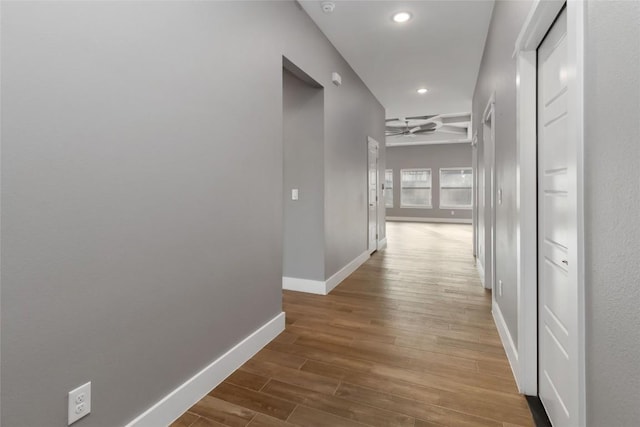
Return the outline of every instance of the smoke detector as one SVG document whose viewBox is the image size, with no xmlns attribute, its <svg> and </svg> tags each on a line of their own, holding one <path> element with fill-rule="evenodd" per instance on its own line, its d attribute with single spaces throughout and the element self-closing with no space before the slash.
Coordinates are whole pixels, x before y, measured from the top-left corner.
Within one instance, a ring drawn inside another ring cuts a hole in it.
<svg viewBox="0 0 640 427">
<path fill-rule="evenodd" d="M 326 2 L 322 2 L 321 5 L 323 12 L 328 14 L 333 12 L 335 8 L 335 3 L 330 1 L 324 1 Z"/>
</svg>

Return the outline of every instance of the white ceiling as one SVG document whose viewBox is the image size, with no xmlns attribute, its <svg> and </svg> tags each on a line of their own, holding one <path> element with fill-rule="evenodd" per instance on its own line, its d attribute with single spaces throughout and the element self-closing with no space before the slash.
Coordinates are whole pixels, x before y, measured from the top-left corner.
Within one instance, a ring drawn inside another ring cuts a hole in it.
<svg viewBox="0 0 640 427">
<path fill-rule="evenodd" d="M 493 0 L 439 1 L 356 1 L 338 0 L 334 11 L 328 15 L 324 13 L 319 0 L 303 0 L 299 3 L 359 75 L 386 109 L 387 118 L 466 112 L 471 111 L 471 102 L 493 7 Z M 394 23 L 391 16 L 398 11 L 408 11 L 413 15 L 411 20 L 403 24 Z M 421 86 L 429 89 L 428 94 L 420 95 L 415 92 Z"/>
</svg>

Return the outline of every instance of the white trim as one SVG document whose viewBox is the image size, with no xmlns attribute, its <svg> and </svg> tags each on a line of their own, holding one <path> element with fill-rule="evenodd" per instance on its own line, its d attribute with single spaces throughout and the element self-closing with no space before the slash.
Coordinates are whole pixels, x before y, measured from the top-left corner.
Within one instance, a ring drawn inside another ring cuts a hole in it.
<svg viewBox="0 0 640 427">
<path fill-rule="evenodd" d="M 484 286 L 485 274 L 484 267 L 482 264 L 481 260 L 478 258 L 476 258 L 476 268 L 477 268 L 481 283 L 482 283 L 483 287 L 486 287 Z"/>
<path fill-rule="evenodd" d="M 386 217 L 386 221 L 397 222 L 415 222 L 438 223 L 449 223 L 468 224 L 472 224 L 472 219 L 458 218 L 438 218 L 416 217 Z"/>
<path fill-rule="evenodd" d="M 576 209 L 576 245 L 569 254 L 569 263 L 573 260 L 576 267 L 573 271 L 578 293 L 577 310 L 578 315 L 577 324 L 578 389 L 578 425 L 586 425 L 586 360 L 585 279 L 585 261 L 584 244 L 585 240 L 584 221 L 584 131 L 585 127 L 584 104 L 584 90 L 585 84 L 584 73 L 585 31 L 586 13 L 584 1 L 568 1 L 567 6 L 568 66 L 575 73 L 574 78 L 569 80 L 568 94 L 569 108 L 573 108 L 574 114 L 570 114 L 568 119 L 569 125 L 568 139 L 573 142 L 575 149 L 576 180 L 575 185 Z"/>
<path fill-rule="evenodd" d="M 516 241 L 517 263 L 516 267 L 517 281 L 518 329 L 520 361 L 520 372 L 516 377 L 520 392 L 534 396 L 538 395 L 537 360 L 537 192 L 537 164 L 531 160 L 537 158 L 537 97 L 536 80 L 537 56 L 535 51 L 519 52 L 517 60 L 517 117 L 516 126 L 517 130 L 516 145 Z M 532 340 L 526 337 L 536 337 Z"/>
<path fill-rule="evenodd" d="M 378 250 L 382 250 L 386 248 L 387 246 L 387 239 L 386 237 L 379 240 L 378 241 Z"/>
<path fill-rule="evenodd" d="M 492 314 L 503 346 L 510 364 L 511 369 L 519 389 L 520 389 L 517 372 L 519 372 L 519 368 L 518 351 L 511 334 L 508 329 L 508 327 L 498 304 L 494 301 L 492 305 Z"/>
<path fill-rule="evenodd" d="M 303 292 L 322 295 L 326 295 L 326 286 L 325 281 L 313 280 L 291 277 L 287 277 L 283 277 L 282 286 L 284 290 Z"/>
<path fill-rule="evenodd" d="M 365 251 L 341 269 L 326 280 L 326 295 L 337 286 L 350 275 L 369 259 L 370 255 L 368 251 Z"/>
<path fill-rule="evenodd" d="M 541 42 L 566 2 L 565 0 L 535 0 L 525 21 L 519 34 L 515 44 L 515 49 L 512 57 L 516 57 L 520 51 L 536 51 Z"/>
<path fill-rule="evenodd" d="M 572 111 L 567 138 L 574 149 L 569 154 L 576 167 L 575 202 L 577 210 L 576 223 L 575 246 L 569 255 L 569 263 L 577 268 L 570 270 L 570 280 L 576 280 L 578 292 L 577 346 L 578 368 L 578 414 L 576 425 L 586 425 L 585 333 L 584 198 L 584 83 L 585 6 L 583 1 L 536 0 L 523 26 L 516 42 L 514 56 L 518 56 L 518 80 L 517 88 L 518 110 L 517 116 L 518 130 L 518 145 L 521 149 L 518 155 L 518 161 L 522 162 L 525 157 L 525 151 L 530 152 L 532 143 L 537 145 L 536 128 L 536 115 L 531 114 L 531 104 L 536 105 L 535 95 L 537 84 L 537 64 L 530 59 L 536 57 L 536 51 L 563 6 L 567 5 L 568 68 L 575 73 L 568 89 L 569 107 Z M 535 263 L 537 273 L 537 254 L 531 243 L 531 228 L 526 226 L 532 221 L 527 214 L 532 211 L 525 206 L 530 206 L 530 200 L 519 197 L 518 222 L 522 228 L 518 245 L 518 321 L 519 325 L 518 350 L 523 355 L 519 368 L 514 374 L 522 392 L 537 394 L 537 303 L 533 304 L 530 295 L 537 294 L 537 282 L 531 280 L 531 262 Z M 531 176 L 530 168 L 523 169 L 521 162 L 518 189 L 524 196 L 536 192 L 536 178 Z M 535 322 L 536 331 L 532 334 L 532 322 Z"/>
<path fill-rule="evenodd" d="M 325 281 L 313 280 L 290 277 L 283 277 L 283 289 L 288 290 L 311 293 L 321 295 L 326 295 L 369 259 L 370 255 L 369 251 L 367 250 L 354 259 Z M 386 247 L 386 238 L 383 239 Z M 380 248 L 380 241 L 377 246 Z"/>
<path fill-rule="evenodd" d="M 266 323 L 198 373 L 170 393 L 143 413 L 126 425 L 128 427 L 152 427 L 170 424 L 208 393 L 279 334 L 285 327 L 285 313 L 282 312 Z"/>
</svg>

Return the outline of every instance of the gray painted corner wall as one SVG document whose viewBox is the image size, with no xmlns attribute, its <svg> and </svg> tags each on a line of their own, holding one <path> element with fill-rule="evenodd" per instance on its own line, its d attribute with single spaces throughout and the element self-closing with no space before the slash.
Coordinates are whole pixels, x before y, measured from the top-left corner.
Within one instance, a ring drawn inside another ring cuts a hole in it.
<svg viewBox="0 0 640 427">
<path fill-rule="evenodd" d="M 281 311 L 283 226 L 282 59 L 284 54 L 325 87 L 325 164 L 327 235 L 327 265 L 336 271 L 366 249 L 366 135 L 384 138 L 384 109 L 305 13 L 294 2 L 68 2 L 3 2 L 1 21 L 2 159 L 1 224 L 2 426 L 33 426 L 66 425 L 66 392 L 89 380 L 93 382 L 93 413 L 81 422 L 86 427 L 124 425 Z M 330 83 L 332 70 L 343 74 L 343 85 L 338 88 Z"/>
<path fill-rule="evenodd" d="M 473 127 L 478 136 L 478 155 L 483 156 L 483 136 L 482 115 L 491 96 L 495 91 L 495 175 L 496 189 L 501 188 L 503 192 L 503 204 L 496 206 L 496 280 L 503 280 L 503 289 L 502 298 L 496 295 L 496 299 L 514 341 L 517 346 L 517 339 L 516 226 L 515 222 L 516 214 L 516 66 L 515 59 L 511 57 L 517 37 L 531 6 L 531 1 L 508 1 L 498 0 L 495 4 L 473 99 Z M 490 218 L 490 207 L 486 205 L 485 212 L 478 215 L 484 218 Z M 486 160 L 480 163 L 487 164 Z"/>
<path fill-rule="evenodd" d="M 587 420 L 589 426 L 631 426 L 640 423 L 640 406 L 637 401 L 640 390 L 640 328 L 640 227 L 638 223 L 640 208 L 640 181 L 637 176 L 640 163 L 640 2 L 626 1 L 588 1 L 586 5 L 585 74 L 585 135 L 584 150 L 586 306 L 586 374 Z"/>
<path fill-rule="evenodd" d="M 472 149 L 470 144 L 437 144 L 435 145 L 405 146 L 387 147 L 386 169 L 393 169 L 394 183 L 394 208 L 386 208 L 386 215 L 390 217 L 442 218 L 451 219 L 471 219 L 472 209 L 439 209 L 439 169 L 451 167 L 472 167 Z M 432 173 L 432 208 L 428 209 L 400 208 L 400 170 L 407 168 L 430 168 Z M 451 215 L 452 210 L 456 215 Z"/>
<path fill-rule="evenodd" d="M 324 228 L 324 90 L 307 84 L 287 71 L 283 69 L 283 135 L 284 157 L 284 213 L 283 276 L 324 281 L 325 277 Z M 295 201 L 291 200 L 291 191 L 295 187 L 299 192 L 299 200 Z"/>
<path fill-rule="evenodd" d="M 368 146 L 367 135 L 379 142 L 379 163 L 382 177 L 385 162 L 384 143 L 384 110 L 362 83 L 356 84 L 356 74 L 349 68 L 341 72 L 343 84 L 337 87 L 329 82 L 325 87 L 325 93 L 335 93 L 336 104 L 335 108 L 325 108 L 325 279 L 329 278 L 350 262 L 367 250 L 368 233 L 367 228 L 368 213 L 367 186 L 367 156 Z M 380 209 L 379 222 L 383 217 L 384 209 Z"/>
</svg>

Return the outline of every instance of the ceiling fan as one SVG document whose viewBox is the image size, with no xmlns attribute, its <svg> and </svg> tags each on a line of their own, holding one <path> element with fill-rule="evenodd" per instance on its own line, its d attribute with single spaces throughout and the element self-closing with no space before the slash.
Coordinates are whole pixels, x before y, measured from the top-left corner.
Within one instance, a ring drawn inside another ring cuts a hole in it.
<svg viewBox="0 0 640 427">
<path fill-rule="evenodd" d="M 386 120 L 385 131 L 385 136 L 407 136 L 411 137 L 418 135 L 434 132 L 438 127 L 438 123 L 429 119 L 437 116 L 417 116 L 415 117 L 403 117 Z"/>
</svg>

